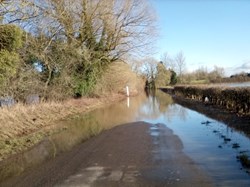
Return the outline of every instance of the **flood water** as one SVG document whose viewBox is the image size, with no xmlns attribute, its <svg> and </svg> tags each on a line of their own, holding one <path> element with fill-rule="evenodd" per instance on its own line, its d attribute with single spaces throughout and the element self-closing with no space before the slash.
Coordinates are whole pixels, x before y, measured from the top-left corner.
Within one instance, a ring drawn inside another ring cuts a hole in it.
<svg viewBox="0 0 250 187">
<path fill-rule="evenodd" d="M 228 83 L 216 84 L 214 85 L 221 86 L 230 87 L 234 88 L 238 88 L 238 87 L 242 88 L 246 87 L 250 87 L 250 82 L 241 82 L 239 83 Z"/>
<path fill-rule="evenodd" d="M 100 132 L 103 129 L 107 129 L 115 126 L 121 124 L 138 121 L 144 121 L 155 124 L 160 123 L 165 125 L 173 131 L 182 140 L 184 147 L 184 152 L 200 166 L 214 181 L 217 186 L 250 186 L 250 176 L 247 169 L 243 168 L 241 164 L 237 159 L 237 156 L 242 153 L 250 155 L 250 139 L 242 133 L 235 130 L 223 123 L 175 103 L 170 95 L 159 91 L 152 95 L 143 95 L 131 98 L 104 108 L 99 109 L 83 116 L 76 116 L 73 118 L 62 122 L 67 126 L 64 130 L 48 138 L 29 151 L 20 155 L 20 156 L 5 163 L 7 169 L 0 171 L 0 176 L 10 176 L 16 173 L 21 173 L 26 167 L 30 167 L 48 159 L 53 158 L 60 153 L 69 149 L 76 144 L 80 143 L 86 139 L 86 131 Z M 157 136 L 152 129 L 152 132 L 148 132 L 153 136 Z"/>
</svg>

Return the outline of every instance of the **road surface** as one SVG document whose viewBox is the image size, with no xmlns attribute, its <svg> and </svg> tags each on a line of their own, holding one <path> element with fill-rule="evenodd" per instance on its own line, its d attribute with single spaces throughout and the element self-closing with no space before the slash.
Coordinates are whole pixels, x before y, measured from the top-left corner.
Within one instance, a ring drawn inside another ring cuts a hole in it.
<svg viewBox="0 0 250 187">
<path fill-rule="evenodd" d="M 198 187 L 214 186 L 212 182 L 196 163 L 183 153 L 183 146 L 181 141 L 172 131 L 162 124 L 151 124 L 143 122 L 137 122 L 135 123 L 125 124 L 106 131 L 75 147 L 70 151 L 66 152 L 43 164 L 37 168 L 33 168 L 14 178 L 8 180 L 1 184 L 0 186 L 67 186 L 97 187 L 102 186 L 107 187 L 118 186 L 127 187 L 140 186 L 144 187 L 151 186 L 187 186 Z"/>
</svg>

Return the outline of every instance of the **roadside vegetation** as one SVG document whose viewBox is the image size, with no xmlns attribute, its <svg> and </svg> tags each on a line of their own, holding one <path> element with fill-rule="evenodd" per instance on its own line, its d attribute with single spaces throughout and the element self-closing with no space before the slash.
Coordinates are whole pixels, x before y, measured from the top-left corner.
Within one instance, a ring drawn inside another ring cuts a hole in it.
<svg viewBox="0 0 250 187">
<path fill-rule="evenodd" d="M 0 61 L 1 67 L 0 88 L 0 97 L 11 96 L 16 100 L 24 103 L 29 95 L 37 94 L 43 100 L 63 100 L 71 97 L 92 96 L 96 91 L 96 86 L 109 66 L 123 60 L 126 55 L 132 55 L 147 48 L 152 38 L 154 29 L 154 18 L 145 1 L 131 0 L 122 1 L 118 0 L 108 0 L 104 1 L 98 0 L 65 0 L 59 1 L 51 0 L 39 1 L 33 0 L 11 1 L 4 0 L 0 2 L 0 20 L 2 23 L 0 26 Z"/>
<path fill-rule="evenodd" d="M 83 114 L 93 110 L 118 101 L 124 98 L 124 96 L 119 94 L 113 94 L 108 97 L 96 98 L 92 98 L 86 97 L 79 99 L 70 99 L 63 102 L 58 102 L 54 101 L 39 103 L 41 104 L 31 105 L 17 104 L 12 107 L 7 107 L 1 108 L 0 117 L 0 161 L 8 156 L 19 152 L 29 148 L 35 144 L 39 142 L 45 137 L 58 132 L 64 130 L 64 126 L 62 126 L 62 120 Z M 96 133 L 95 131 L 90 133 Z"/>
<path fill-rule="evenodd" d="M 131 95 L 135 95 L 144 90 L 146 78 L 133 72 L 127 62 L 127 57 L 141 55 L 150 47 L 155 36 L 155 16 L 145 0 L 63 0 L 59 1 L 55 0 L 20 0 L 16 1 L 2 0 L 0 4 L 0 123 L 0 160 L 7 155 L 12 154 L 29 147 L 40 140 L 49 133 L 45 130 L 53 130 L 60 120 L 74 114 L 82 113 L 125 97 L 125 87 L 129 86 Z"/>
<path fill-rule="evenodd" d="M 250 116 L 250 88 L 231 88 L 215 86 L 211 85 L 211 86 L 206 85 L 198 86 L 187 86 L 180 85 L 182 86 L 175 86 L 173 91 L 176 96 L 180 96 L 184 98 L 198 101 L 203 102 L 208 105 L 213 105 L 223 107 L 221 108 L 226 109 L 240 115 Z"/>
</svg>

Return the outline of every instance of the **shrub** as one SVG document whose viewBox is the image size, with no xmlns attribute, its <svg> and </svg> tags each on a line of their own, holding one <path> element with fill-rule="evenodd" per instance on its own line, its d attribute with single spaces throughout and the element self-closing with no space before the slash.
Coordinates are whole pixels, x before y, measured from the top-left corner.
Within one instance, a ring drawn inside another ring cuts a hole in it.
<svg viewBox="0 0 250 187">
<path fill-rule="evenodd" d="M 173 85 L 175 85 L 177 82 L 177 76 L 176 72 L 175 72 L 171 70 L 170 84 Z"/>
<path fill-rule="evenodd" d="M 21 29 L 18 27 L 14 25 L 0 25 L 0 50 L 3 50 L 14 51 L 18 49 L 22 46 L 22 37 L 23 33 Z"/>
<path fill-rule="evenodd" d="M 165 67 L 162 63 L 158 63 L 157 68 L 157 72 L 155 80 L 155 86 L 158 87 L 165 86 L 169 85 L 171 76 L 171 72 L 165 68 Z"/>
<path fill-rule="evenodd" d="M 6 84 L 10 78 L 12 78 L 16 73 L 19 60 L 19 55 L 13 52 L 10 52 L 6 50 L 1 50 L 0 53 L 0 85 L 1 87 L 6 86 Z"/>
</svg>

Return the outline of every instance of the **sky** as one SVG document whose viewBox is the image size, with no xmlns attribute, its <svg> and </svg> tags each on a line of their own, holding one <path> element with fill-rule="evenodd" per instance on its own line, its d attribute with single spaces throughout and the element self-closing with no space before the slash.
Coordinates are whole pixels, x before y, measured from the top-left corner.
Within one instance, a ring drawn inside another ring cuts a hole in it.
<svg viewBox="0 0 250 187">
<path fill-rule="evenodd" d="M 159 34 L 158 39 L 156 42 L 156 52 L 155 57 L 159 60 L 163 53 L 167 52 L 171 56 L 175 56 L 178 52 L 182 51 L 186 58 L 186 66 L 188 71 L 192 71 L 205 66 L 208 70 L 212 70 L 214 66 L 223 67 L 227 76 L 244 71 L 250 73 L 250 0 L 150 0 L 151 5 L 154 7 L 157 18 L 157 27 Z"/>
</svg>

